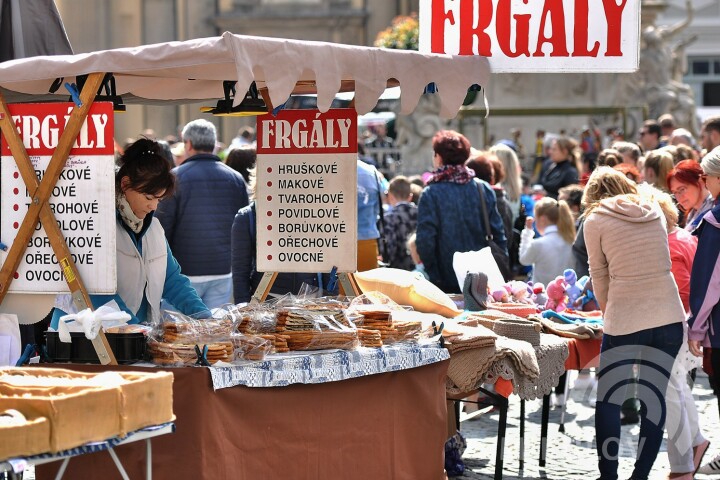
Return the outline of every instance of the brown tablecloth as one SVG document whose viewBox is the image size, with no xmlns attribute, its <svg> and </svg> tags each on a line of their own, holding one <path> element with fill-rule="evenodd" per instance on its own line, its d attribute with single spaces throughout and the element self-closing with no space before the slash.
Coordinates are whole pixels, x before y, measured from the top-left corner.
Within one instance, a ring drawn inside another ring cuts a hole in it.
<svg viewBox="0 0 720 480">
<path fill-rule="evenodd" d="M 157 480 L 201 479 L 221 480 L 228 479 L 442 479 L 446 422 L 445 378 L 449 360 L 421 367 L 330 383 L 269 388 L 252 388 L 240 386 L 213 391 L 209 370 L 205 368 L 168 369 L 174 373 L 174 411 L 177 418 L 176 433 L 153 438 L 153 478 Z M 113 480 L 121 478 L 106 451 L 72 458 L 64 478 Z M 116 449 L 130 478 L 144 478 L 145 442 L 135 442 Z M 37 480 L 53 479 L 61 462 L 36 467 Z M 137 367 L 105 367 L 86 365 L 55 365 L 83 371 L 98 371 L 112 368 L 126 370 L 144 370 Z"/>
</svg>

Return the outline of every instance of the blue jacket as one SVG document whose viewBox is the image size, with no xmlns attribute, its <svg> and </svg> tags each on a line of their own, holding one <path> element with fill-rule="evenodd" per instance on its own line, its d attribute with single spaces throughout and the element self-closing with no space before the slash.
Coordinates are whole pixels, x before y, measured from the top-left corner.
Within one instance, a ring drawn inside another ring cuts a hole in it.
<svg viewBox="0 0 720 480">
<path fill-rule="evenodd" d="M 156 214 L 163 227 L 171 249 L 174 253 L 185 274 L 191 276 L 222 275 L 231 273 L 230 259 L 232 222 L 238 210 L 249 203 L 246 185 L 242 175 L 226 165 L 215 155 L 202 153 L 192 156 L 181 165 L 173 169 L 177 179 L 175 192 L 172 196 L 161 201 Z"/>
<path fill-rule="evenodd" d="M 424 190 L 420 198 L 418 209 L 418 223 L 416 235 L 416 244 L 418 252 L 431 281 L 446 293 L 460 293 L 460 288 L 452 265 L 454 252 L 476 251 L 488 246 L 481 212 L 479 181 L 485 195 L 489 219 L 494 240 L 500 247 L 508 249 L 502 220 L 496 206 L 496 196 L 489 184 L 477 179 L 466 184 L 460 184 L 447 182 L 430 184 Z"/>
<path fill-rule="evenodd" d="M 168 245 L 166 275 L 162 296 L 175 306 L 180 312 L 189 315 L 200 313 L 210 316 L 210 312 L 199 297 L 186 276 L 181 273 L 180 266 L 174 257 Z M 114 295 L 89 295 L 94 309 L 99 308 L 114 299 L 121 309 L 131 315 L 131 319 L 128 323 L 135 324 L 140 322 L 139 318 L 147 318 L 148 303 L 147 298 L 143 298 L 143 302 L 137 312 L 130 311 L 121 297 L 117 294 Z M 142 230 L 137 234 L 133 232 L 122 222 L 123 226 L 130 236 L 139 252 L 142 256 L 142 239 L 152 222 L 153 214 L 152 212 L 145 218 Z M 50 327 L 57 329 L 59 318 L 67 313 L 55 307 L 53 314 Z"/>
<path fill-rule="evenodd" d="M 236 303 L 249 302 L 257 287 L 262 279 L 263 273 L 256 270 L 256 228 L 255 201 L 240 210 L 235 217 L 232 227 L 232 272 L 234 300 Z M 329 276 L 314 273 L 279 273 L 276 278 L 271 289 L 270 294 L 282 295 L 288 293 L 297 294 L 304 283 L 312 287 L 321 287 L 327 291 Z M 323 285 L 319 284 L 322 279 Z M 334 292 L 327 292 L 328 295 Z"/>
<path fill-rule="evenodd" d="M 357 163 L 357 196 L 358 222 L 357 236 L 358 240 L 366 240 L 379 238 L 380 234 L 377 224 L 381 207 L 380 202 L 380 185 L 379 172 L 372 166 L 358 160 Z"/>
<path fill-rule="evenodd" d="M 704 346 L 709 346 L 713 348 L 720 348 L 720 204 L 704 215 L 700 224 L 693 234 L 698 236 L 698 243 L 690 279 L 690 291 L 689 300 L 691 312 L 688 321 L 690 327 L 688 335 L 688 339 L 702 341 Z"/>
</svg>

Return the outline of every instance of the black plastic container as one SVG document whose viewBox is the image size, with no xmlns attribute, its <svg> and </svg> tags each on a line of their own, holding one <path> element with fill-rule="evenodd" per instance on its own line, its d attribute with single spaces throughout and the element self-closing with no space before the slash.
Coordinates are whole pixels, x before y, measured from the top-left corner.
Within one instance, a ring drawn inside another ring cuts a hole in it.
<svg viewBox="0 0 720 480">
<path fill-rule="evenodd" d="M 60 341 L 58 332 L 47 331 L 46 336 L 46 342 L 49 357 L 55 362 L 86 363 L 96 364 L 100 363 L 91 341 L 86 338 L 84 332 L 71 332 L 71 343 L 64 343 Z M 146 336 L 142 333 L 106 333 L 107 340 L 119 364 L 133 363 L 144 360 L 146 347 Z"/>
</svg>

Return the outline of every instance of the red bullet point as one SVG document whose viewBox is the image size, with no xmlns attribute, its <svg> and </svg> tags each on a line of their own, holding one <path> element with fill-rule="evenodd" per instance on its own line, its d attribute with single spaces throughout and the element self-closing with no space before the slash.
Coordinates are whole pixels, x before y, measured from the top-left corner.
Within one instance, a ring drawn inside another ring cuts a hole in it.
<svg viewBox="0 0 720 480">
<path fill-rule="evenodd" d="M 272 168 L 270 167 L 268 167 L 267 170 L 268 173 L 272 173 Z"/>
<path fill-rule="evenodd" d="M 19 210 L 19 205 L 15 204 L 13 207 L 14 210 L 17 211 Z"/>
<path fill-rule="evenodd" d="M 268 187 L 272 187 L 272 182 L 268 181 L 267 184 Z"/>
<path fill-rule="evenodd" d="M 268 255 L 267 258 L 268 260 L 272 260 L 272 255 Z"/>
<path fill-rule="evenodd" d="M 272 212 L 270 211 L 268 211 L 267 214 L 268 217 L 271 217 L 272 216 Z"/>
<path fill-rule="evenodd" d="M 268 241 L 267 244 L 268 246 L 272 246 L 272 241 Z"/>
<path fill-rule="evenodd" d="M 18 279 L 19 277 L 19 275 L 16 271 L 13 276 L 14 276 L 15 279 Z"/>
<path fill-rule="evenodd" d="M 15 195 L 19 194 L 19 190 L 18 188 L 14 188 L 13 191 L 13 192 Z"/>
<path fill-rule="evenodd" d="M 272 196 L 267 196 L 267 201 L 272 201 Z"/>
<path fill-rule="evenodd" d="M 19 178 L 19 174 L 18 172 L 14 172 L 13 177 L 14 178 L 16 179 Z"/>
<path fill-rule="evenodd" d="M 13 225 L 14 228 L 17 229 L 19 228 L 19 224 L 18 222 L 14 222 Z"/>
<path fill-rule="evenodd" d="M 272 229 L 272 225 L 268 225 L 267 228 L 268 231 L 271 231 Z"/>
</svg>

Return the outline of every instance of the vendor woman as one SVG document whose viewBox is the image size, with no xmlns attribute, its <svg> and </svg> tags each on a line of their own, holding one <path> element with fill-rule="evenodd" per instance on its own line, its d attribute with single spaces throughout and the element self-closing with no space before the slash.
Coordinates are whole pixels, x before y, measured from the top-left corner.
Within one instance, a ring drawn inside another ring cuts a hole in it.
<svg viewBox="0 0 720 480">
<path fill-rule="evenodd" d="M 179 311 L 187 315 L 210 316 L 208 309 L 198 296 L 187 277 L 180 272 L 180 266 L 170 251 L 161 224 L 153 215 L 160 200 L 172 194 L 175 180 L 158 144 L 154 141 L 142 138 L 130 145 L 118 162 L 118 169 L 115 177 L 116 207 L 117 293 L 113 295 L 90 295 L 93 307 L 97 308 L 113 300 L 132 317 L 129 323 L 155 323 L 159 321 L 161 299 L 166 299 Z M 57 329 L 59 318 L 73 306 L 69 295 L 58 295 L 51 323 L 52 328 Z"/>
</svg>

